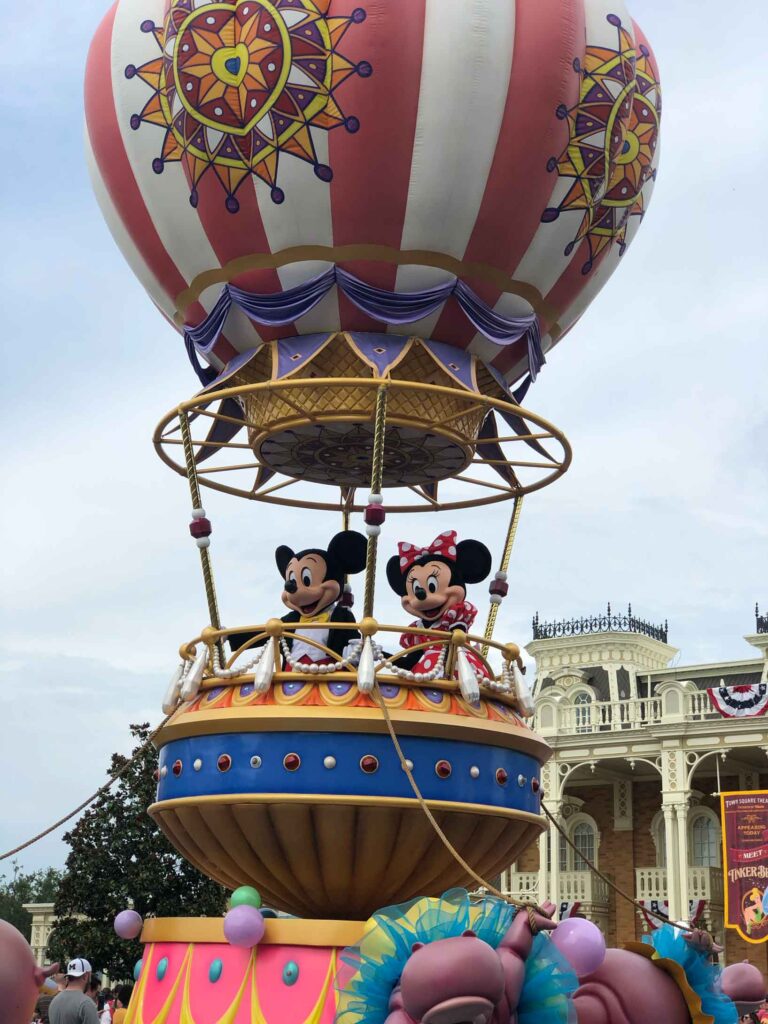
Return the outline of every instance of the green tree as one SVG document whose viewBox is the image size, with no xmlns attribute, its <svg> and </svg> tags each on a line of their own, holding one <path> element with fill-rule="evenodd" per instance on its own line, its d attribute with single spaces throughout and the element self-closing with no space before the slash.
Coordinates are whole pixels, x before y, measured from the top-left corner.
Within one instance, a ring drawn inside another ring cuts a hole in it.
<svg viewBox="0 0 768 1024">
<path fill-rule="evenodd" d="M 97 971 L 106 971 L 112 980 L 129 980 L 143 949 L 137 941 L 120 940 L 112 929 L 115 915 L 130 905 L 143 916 L 221 916 L 226 910 L 227 891 L 192 867 L 173 848 L 146 812 L 155 797 L 157 753 L 152 746 L 139 753 L 149 734 L 148 724 L 130 726 L 137 743 L 132 755 L 135 759 L 111 789 L 99 797 L 64 838 L 70 849 L 55 902 L 55 912 L 58 919 L 48 946 L 48 958 L 65 962 L 76 955 L 86 956 Z M 109 769 L 110 776 L 125 766 L 129 759 L 115 753 Z"/>
<path fill-rule="evenodd" d="M 33 903 L 53 903 L 63 874 L 54 867 L 27 873 L 23 872 L 16 860 L 12 864 L 12 876 L 0 875 L 0 919 L 10 922 L 30 941 L 32 916 L 23 908 L 24 904 Z"/>
</svg>

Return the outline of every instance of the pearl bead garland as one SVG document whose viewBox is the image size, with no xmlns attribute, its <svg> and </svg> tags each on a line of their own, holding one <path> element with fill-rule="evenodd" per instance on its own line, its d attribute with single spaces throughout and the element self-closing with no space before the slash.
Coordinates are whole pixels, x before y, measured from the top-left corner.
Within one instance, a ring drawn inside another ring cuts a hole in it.
<svg viewBox="0 0 768 1024">
<path fill-rule="evenodd" d="M 280 647 L 286 662 L 297 672 L 305 672 L 314 676 L 322 676 L 351 669 L 358 662 L 363 640 L 354 640 L 347 646 L 345 656 L 326 664 L 315 662 L 306 663 L 293 656 L 287 639 L 283 635 L 280 639 Z M 447 644 L 441 648 L 435 667 L 428 672 L 420 673 L 401 668 L 393 662 L 388 663 L 381 646 L 372 641 L 375 662 L 378 670 L 384 667 L 396 677 L 411 682 L 429 683 L 443 677 L 447 654 Z M 212 648 L 212 676 L 217 679 L 228 680 L 248 674 L 258 667 L 267 650 L 266 645 L 260 647 L 251 659 L 240 665 L 226 669 L 222 667 L 219 647 L 215 644 Z M 516 693 L 513 665 L 505 660 L 498 677 L 489 677 L 472 665 L 472 669 L 479 684 L 496 693 L 514 697 Z M 185 660 L 180 667 L 179 691 L 193 668 L 193 662 Z"/>
<path fill-rule="evenodd" d="M 428 672 L 424 673 L 416 673 L 411 670 L 407 670 L 399 667 L 393 663 L 389 666 L 393 674 L 400 678 L 412 681 L 420 681 L 429 682 L 441 677 L 444 670 L 446 657 L 446 651 L 444 647 L 438 656 L 438 660 L 434 668 Z"/>
<path fill-rule="evenodd" d="M 227 669 L 222 669 L 218 647 L 214 646 L 213 653 L 213 675 L 219 679 L 231 679 L 248 673 L 259 665 L 266 651 L 266 646 L 260 647 L 254 657 L 249 661 L 241 665 Z"/>
</svg>

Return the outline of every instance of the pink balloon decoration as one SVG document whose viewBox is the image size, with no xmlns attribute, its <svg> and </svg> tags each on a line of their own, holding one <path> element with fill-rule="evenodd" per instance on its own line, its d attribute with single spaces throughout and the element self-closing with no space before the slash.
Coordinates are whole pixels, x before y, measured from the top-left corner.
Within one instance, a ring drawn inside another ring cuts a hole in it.
<svg viewBox="0 0 768 1024">
<path fill-rule="evenodd" d="M 124 910 L 115 917 L 114 924 L 114 929 L 117 935 L 121 938 L 130 940 L 135 939 L 140 935 L 143 925 L 143 921 L 141 915 L 134 910 Z"/>
<path fill-rule="evenodd" d="M 32 1018 L 35 1005 L 41 986 L 47 977 L 59 969 L 58 963 L 47 968 L 37 967 L 30 945 L 18 930 L 5 920 L 0 920 L 0 1021 L 4 1024 L 27 1024 Z"/>
<path fill-rule="evenodd" d="M 228 942 L 233 945 L 244 948 L 250 948 L 256 945 L 264 935 L 265 923 L 262 913 L 256 908 L 251 905 L 239 905 L 228 911 L 224 918 L 224 935 Z"/>
<path fill-rule="evenodd" d="M 561 922 L 551 934 L 552 942 L 573 968 L 578 977 L 589 975 L 601 965 L 605 957 L 606 947 L 604 936 L 598 927 L 586 919 L 570 918 Z"/>
</svg>

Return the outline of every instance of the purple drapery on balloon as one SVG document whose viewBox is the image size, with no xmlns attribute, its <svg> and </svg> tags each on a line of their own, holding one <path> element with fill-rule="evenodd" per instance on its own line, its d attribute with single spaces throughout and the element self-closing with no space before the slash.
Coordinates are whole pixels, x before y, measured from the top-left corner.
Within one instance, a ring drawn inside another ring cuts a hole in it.
<svg viewBox="0 0 768 1024">
<path fill-rule="evenodd" d="M 278 293 L 260 294 L 247 292 L 230 284 L 226 285 L 210 314 L 199 326 L 185 328 L 184 335 L 190 359 L 199 375 L 206 372 L 196 359 L 196 353 L 208 354 L 222 332 L 230 309 L 235 305 L 255 322 L 273 327 L 295 321 L 313 309 L 335 285 L 363 312 L 381 322 L 398 326 L 416 322 L 431 314 L 452 296 L 475 328 L 492 342 L 500 346 L 508 346 L 526 336 L 528 349 L 528 369 L 532 382 L 545 361 L 542 349 L 538 320 L 535 313 L 518 317 L 503 316 L 486 304 L 463 282 L 456 278 L 443 284 L 416 292 L 397 293 L 369 285 L 339 267 L 333 266 L 318 276 L 302 284 Z"/>
</svg>

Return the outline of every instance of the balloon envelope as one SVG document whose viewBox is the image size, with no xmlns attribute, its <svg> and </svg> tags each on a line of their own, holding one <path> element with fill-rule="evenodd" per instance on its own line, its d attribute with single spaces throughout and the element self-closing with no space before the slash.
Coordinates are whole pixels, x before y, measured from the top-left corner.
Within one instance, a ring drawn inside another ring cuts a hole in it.
<svg viewBox="0 0 768 1024">
<path fill-rule="evenodd" d="M 527 337 L 506 332 L 502 343 L 471 310 L 486 310 L 505 320 L 535 316 L 545 352 L 568 331 L 617 266 L 646 209 L 655 176 L 661 102 L 656 65 L 647 41 L 620 0 L 357 0 L 248 0 L 211 5 L 190 0 L 118 0 L 96 33 L 89 55 L 85 89 L 88 151 L 97 195 L 115 239 L 156 305 L 179 329 L 204 323 L 228 284 L 248 294 L 278 296 L 338 267 L 374 293 L 375 307 L 333 281 L 308 303 L 281 299 L 254 315 L 235 304 L 205 357 L 216 369 L 265 340 L 339 330 L 389 332 L 430 337 L 473 352 L 513 383 L 527 371 L 532 357 Z M 433 309 L 415 301 L 411 320 L 392 294 L 424 293 L 457 280 L 468 288 L 471 300 L 438 294 Z"/>
</svg>

